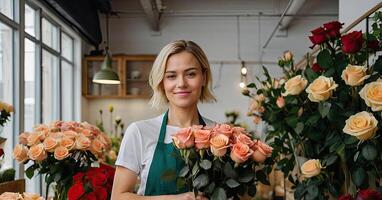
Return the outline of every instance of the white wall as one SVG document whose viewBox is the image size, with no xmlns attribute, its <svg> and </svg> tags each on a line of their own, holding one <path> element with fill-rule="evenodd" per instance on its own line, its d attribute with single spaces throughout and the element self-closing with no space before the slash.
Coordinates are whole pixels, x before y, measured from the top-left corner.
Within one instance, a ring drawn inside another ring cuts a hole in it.
<svg viewBox="0 0 382 200">
<path fill-rule="evenodd" d="M 378 0 L 339 0 L 339 20 L 344 23 L 345 23 L 345 27 L 349 25 L 358 18 L 376 5 L 382 1 Z M 353 30 L 361 30 L 365 31 L 365 21 L 360 24 L 352 29 Z"/>
<path fill-rule="evenodd" d="M 160 34 L 153 32 L 141 10 L 139 2 L 135 1 L 113 0 L 113 10 L 122 10 L 126 13 L 110 19 L 110 28 L 111 32 L 110 47 L 113 53 L 140 54 L 157 54 L 164 45 L 173 40 L 180 39 L 192 40 L 198 43 L 205 51 L 212 64 L 213 77 L 216 87 L 214 91 L 218 100 L 215 104 L 200 105 L 201 113 L 207 117 L 218 122 L 225 122 L 225 111 L 238 110 L 241 114 L 241 120 L 253 127 L 251 119 L 246 116 L 249 99 L 241 95 L 239 87 L 240 77 L 240 64 L 223 64 L 221 71 L 218 61 L 238 61 L 237 36 L 237 18 L 233 16 L 217 16 L 211 17 L 191 16 L 199 14 L 210 14 L 249 13 L 280 14 L 283 10 L 288 1 L 284 0 L 260 0 L 254 1 L 244 0 L 232 1 L 228 0 L 196 1 L 162 1 L 166 7 L 165 13 L 186 14 L 190 16 L 180 17 L 164 15 L 160 22 Z M 338 14 L 338 1 L 328 0 L 307 0 L 303 7 L 298 14 L 303 15 L 294 19 L 285 37 L 274 37 L 264 52 L 262 60 L 269 62 L 276 62 L 284 50 L 292 49 L 298 61 L 309 49 L 310 43 L 308 37 L 309 31 L 329 21 L 337 20 L 337 16 L 307 16 L 303 14 Z M 241 58 L 245 61 L 259 61 L 262 46 L 271 33 L 279 18 L 275 17 L 243 16 L 239 18 L 240 24 L 240 46 Z M 151 110 L 146 101 L 140 100 L 91 100 L 87 102 L 88 117 L 84 118 L 94 124 L 99 108 L 107 108 L 107 105 L 112 104 L 127 123 L 157 115 L 159 111 Z M 254 76 L 261 74 L 260 65 L 250 64 L 248 78 L 254 81 Z M 274 65 L 266 65 L 274 75 L 280 75 L 280 70 Z M 221 77 L 219 81 L 219 71 L 221 72 Z"/>
</svg>

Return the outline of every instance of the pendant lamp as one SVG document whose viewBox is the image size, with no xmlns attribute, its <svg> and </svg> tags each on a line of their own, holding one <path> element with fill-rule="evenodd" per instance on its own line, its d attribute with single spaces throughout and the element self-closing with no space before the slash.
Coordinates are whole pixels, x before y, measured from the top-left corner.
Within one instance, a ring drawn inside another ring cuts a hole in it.
<svg viewBox="0 0 382 200">
<path fill-rule="evenodd" d="M 112 66 L 112 62 L 111 55 L 109 51 L 109 19 L 108 12 L 106 15 L 106 29 L 107 39 L 106 43 L 105 52 L 106 54 L 100 70 L 96 73 L 95 74 L 92 81 L 95 83 L 104 84 L 120 84 L 120 80 L 117 73 L 113 71 Z"/>
</svg>

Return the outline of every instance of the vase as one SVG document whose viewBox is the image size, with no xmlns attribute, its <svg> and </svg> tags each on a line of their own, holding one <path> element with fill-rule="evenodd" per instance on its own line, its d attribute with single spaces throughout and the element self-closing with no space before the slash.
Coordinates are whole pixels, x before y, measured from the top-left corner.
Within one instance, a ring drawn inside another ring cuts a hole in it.
<svg viewBox="0 0 382 200">
<path fill-rule="evenodd" d="M 66 187 L 63 183 L 59 182 L 55 182 L 53 186 L 54 196 L 53 195 L 53 200 L 67 200 L 68 198 L 67 199 L 68 195 L 67 197 L 68 191 L 68 187 Z"/>
</svg>

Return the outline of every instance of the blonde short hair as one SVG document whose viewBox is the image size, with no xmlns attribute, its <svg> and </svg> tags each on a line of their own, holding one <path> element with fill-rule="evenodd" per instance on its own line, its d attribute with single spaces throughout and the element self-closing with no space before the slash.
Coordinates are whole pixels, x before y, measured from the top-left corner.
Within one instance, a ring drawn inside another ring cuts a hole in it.
<svg viewBox="0 0 382 200">
<path fill-rule="evenodd" d="M 215 102 L 216 99 L 212 93 L 212 77 L 209 63 L 207 58 L 205 54 L 201 48 L 195 43 L 191 41 L 178 40 L 170 43 L 163 47 L 159 54 L 156 58 L 150 73 L 149 80 L 150 85 L 153 91 L 153 94 L 150 101 L 151 105 L 156 108 L 160 108 L 168 104 L 168 100 L 165 94 L 163 86 L 163 80 L 166 68 L 168 58 L 172 55 L 185 51 L 193 54 L 200 64 L 206 81 L 202 89 L 201 95 L 199 99 L 202 102 Z"/>
</svg>

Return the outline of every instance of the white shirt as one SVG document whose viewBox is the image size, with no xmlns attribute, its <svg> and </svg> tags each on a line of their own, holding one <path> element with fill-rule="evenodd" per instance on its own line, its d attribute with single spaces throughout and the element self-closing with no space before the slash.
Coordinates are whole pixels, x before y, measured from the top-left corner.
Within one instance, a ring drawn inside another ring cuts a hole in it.
<svg viewBox="0 0 382 200">
<path fill-rule="evenodd" d="M 130 124 L 126 130 L 123 138 L 115 165 L 121 166 L 126 168 L 137 173 L 140 178 L 141 182 L 140 186 L 137 193 L 139 195 L 144 195 L 149 171 L 155 150 L 158 140 L 160 132 L 161 125 L 164 115 L 164 114 L 159 116 L 151 119 L 139 121 Z M 172 136 L 181 128 L 175 126 L 167 125 L 166 130 L 166 134 L 164 142 L 167 144 L 172 143 Z M 203 117 L 203 119 L 207 126 L 212 126 L 216 124 L 212 121 Z"/>
</svg>

